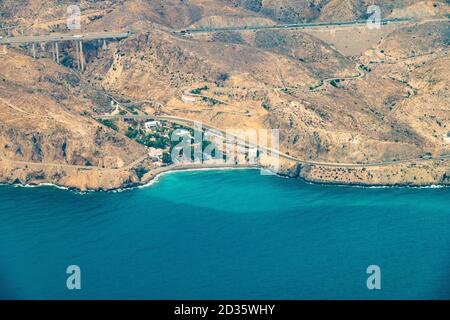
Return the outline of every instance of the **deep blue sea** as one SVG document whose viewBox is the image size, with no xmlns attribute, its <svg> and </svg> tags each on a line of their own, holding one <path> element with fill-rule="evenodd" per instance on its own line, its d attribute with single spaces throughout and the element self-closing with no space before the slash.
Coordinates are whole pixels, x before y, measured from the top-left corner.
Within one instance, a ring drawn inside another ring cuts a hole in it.
<svg viewBox="0 0 450 320">
<path fill-rule="evenodd" d="M 25 188 L 0 185 L 0 298 L 17 299 L 98 299 L 102 298 L 147 299 L 435 299 L 450 298 L 450 188 L 411 189 L 407 188 L 365 188 L 311 185 L 300 181 L 262 175 L 256 170 L 216 171 L 174 172 L 160 177 L 158 183 L 145 188 L 113 193 L 93 193 L 81 194 L 52 187 Z M 66 286 L 66 267 L 77 264 L 81 269 L 81 290 L 68 290 Z M 368 265 L 378 265 L 381 270 L 381 290 L 368 290 L 366 284 Z"/>
</svg>

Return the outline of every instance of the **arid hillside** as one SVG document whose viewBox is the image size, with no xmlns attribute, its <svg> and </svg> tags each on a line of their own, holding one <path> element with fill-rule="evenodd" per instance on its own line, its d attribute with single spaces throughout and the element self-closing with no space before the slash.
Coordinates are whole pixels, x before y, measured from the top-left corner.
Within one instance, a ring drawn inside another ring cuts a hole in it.
<svg viewBox="0 0 450 320">
<path fill-rule="evenodd" d="M 382 17 L 401 17 L 442 16 L 449 13 L 448 3 L 444 0 L 384 0 L 380 1 L 368 0 L 257 0 L 138 0 L 80 1 L 76 3 L 69 1 L 23 0 L 25 1 L 3 0 L 0 4 L 0 11 L 2 15 L 2 20 L 30 27 L 52 27 L 51 21 L 64 24 L 67 7 L 74 4 L 78 5 L 81 9 L 85 22 L 93 22 L 97 20 L 103 20 L 100 24 L 118 27 L 144 27 L 147 20 L 165 27 L 179 29 L 192 25 L 213 26 L 245 25 L 283 23 L 292 23 L 322 21 L 337 21 L 361 19 L 367 18 L 367 8 L 374 4 L 380 7 Z"/>
<path fill-rule="evenodd" d="M 367 7 L 374 1 L 353 0 L 349 1 L 234 0 L 148 1 L 81 1 L 83 32 L 130 31 L 129 37 L 120 41 L 108 41 L 107 47 L 98 41 L 85 41 L 84 48 L 86 71 L 76 71 L 74 43 L 61 44 L 61 65 L 52 60 L 51 46 L 44 44 L 38 51 L 38 59 L 31 58 L 29 45 L 10 47 L 0 58 L 0 155 L 3 159 L 1 175 L 3 181 L 25 183 L 36 180 L 83 188 L 112 188 L 140 182 L 134 170 L 148 150 L 145 146 L 95 120 L 95 116 L 112 113 L 114 100 L 134 107 L 142 114 L 153 114 L 157 105 L 161 114 L 202 121 L 224 130 L 230 128 L 264 128 L 280 130 L 281 151 L 298 159 L 326 164 L 301 166 L 294 162 L 284 164 L 283 173 L 319 182 L 386 184 L 412 184 L 449 183 L 449 161 L 440 158 L 449 153 L 449 128 L 448 89 L 449 77 L 447 4 L 443 1 L 379 1 L 383 17 L 401 17 L 407 14 L 421 19 L 392 26 L 376 36 L 352 27 L 341 28 L 336 35 L 328 29 L 317 29 L 316 33 L 298 29 L 246 30 L 185 35 L 173 32 L 185 28 L 266 25 L 285 23 L 365 19 Z M 65 14 L 69 1 L 30 1 L 19 7 L 15 1 L 1 1 L 2 22 L 7 25 L 20 25 L 24 28 L 12 29 L 12 36 L 66 32 Z M 342 51 L 337 43 L 344 37 L 347 45 L 351 45 L 353 36 L 365 45 Z M 364 171 L 353 170 L 348 166 L 339 169 L 339 164 L 368 164 Z M 37 167 L 32 163 L 55 164 L 60 166 Z"/>
<path fill-rule="evenodd" d="M 5 160 L 0 169 L 0 175 L 3 181 L 27 183 L 35 180 L 36 176 L 42 181 L 53 182 L 72 187 L 84 188 L 115 187 L 132 182 L 133 176 L 128 173 L 103 171 L 102 168 L 119 169 L 132 163 L 146 153 L 145 149 L 140 145 L 117 134 L 109 128 L 101 125 L 89 116 L 98 108 L 96 102 L 107 101 L 107 97 L 98 92 L 82 90 L 84 80 L 71 70 L 58 66 L 47 59 L 37 61 L 11 49 L 7 55 L 0 58 L 0 160 Z M 34 167 L 32 163 L 60 164 L 50 169 L 40 166 Z"/>
<path fill-rule="evenodd" d="M 380 7 L 382 16 L 389 16 L 393 14 L 408 13 L 403 15 L 434 15 L 443 10 L 446 2 L 445 0 L 437 1 L 405 0 L 384 0 L 380 1 L 368 0 L 348 0 L 346 1 L 338 0 L 236 0 L 222 0 L 235 6 L 247 9 L 269 18 L 275 21 L 289 23 L 296 23 L 318 21 L 340 21 L 362 19 L 368 18 L 367 8 L 374 4 Z"/>
</svg>

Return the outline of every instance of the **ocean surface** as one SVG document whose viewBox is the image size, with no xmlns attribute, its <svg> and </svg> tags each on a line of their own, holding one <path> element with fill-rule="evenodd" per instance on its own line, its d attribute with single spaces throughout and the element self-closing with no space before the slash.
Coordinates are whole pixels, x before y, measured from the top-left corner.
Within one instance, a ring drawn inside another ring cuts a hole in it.
<svg viewBox="0 0 450 320">
<path fill-rule="evenodd" d="M 0 298 L 15 299 L 119 299 L 424 299 L 450 299 L 450 188 L 365 188 L 313 185 L 274 176 L 264 176 L 257 170 L 172 172 L 159 178 L 159 182 L 145 188 L 113 193 L 93 193 L 81 194 L 52 187 L 29 188 L 0 186 Z M 68 290 L 66 268 L 70 265 L 78 265 L 81 270 L 81 290 Z M 381 290 L 368 290 L 366 268 L 377 264 L 381 270 Z"/>
</svg>

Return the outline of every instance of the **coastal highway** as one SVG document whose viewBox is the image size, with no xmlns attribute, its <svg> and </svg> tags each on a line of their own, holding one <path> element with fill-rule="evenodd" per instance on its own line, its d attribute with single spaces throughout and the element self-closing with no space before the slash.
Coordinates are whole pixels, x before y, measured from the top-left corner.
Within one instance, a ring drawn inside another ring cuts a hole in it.
<svg viewBox="0 0 450 320">
<path fill-rule="evenodd" d="M 229 136 L 235 138 L 237 142 L 247 147 L 255 147 L 262 151 L 284 159 L 304 164 L 327 167 L 346 168 L 380 167 L 405 163 L 450 159 L 450 154 L 441 155 L 437 157 L 421 158 L 402 159 L 395 161 L 388 161 L 369 163 L 338 163 L 324 162 L 300 159 L 287 154 L 275 149 L 249 143 L 244 139 L 238 136 L 228 133 Z M 96 119 L 107 120 L 129 119 L 138 120 L 160 120 L 178 124 L 193 128 L 197 124 L 201 122 L 181 117 L 160 115 L 156 116 L 152 115 L 117 115 L 115 116 L 105 115 L 96 117 Z M 205 129 L 217 132 L 225 137 L 227 133 L 226 131 L 207 124 L 201 123 L 203 129 Z"/>
<path fill-rule="evenodd" d="M 26 36 L 8 37 L 0 38 L 0 45 L 14 44 L 31 43 L 55 42 L 62 41 L 88 41 L 92 40 L 115 39 L 121 39 L 126 38 L 131 34 L 122 32 L 92 32 L 94 33 L 64 34 L 54 34 L 46 35 L 30 36 Z"/>
<path fill-rule="evenodd" d="M 326 22 L 296 24 L 274 25 L 245 26 L 214 28 L 215 27 L 206 28 L 186 29 L 173 32 L 176 34 L 183 35 L 187 34 L 200 33 L 212 33 L 232 31 L 251 31 L 273 29 L 304 29 L 325 27 L 336 27 L 351 26 L 358 25 L 367 24 L 367 20 L 354 20 L 352 21 Z M 380 24 L 384 24 L 403 23 L 413 21 L 413 18 L 393 18 L 391 19 L 382 19 Z"/>
<path fill-rule="evenodd" d="M 95 169 L 105 171 L 126 171 L 130 170 L 136 166 L 141 162 L 148 158 L 148 154 L 145 155 L 125 166 L 118 168 L 107 168 L 99 166 L 74 165 L 70 164 L 59 163 L 39 162 L 35 162 L 16 160 L 4 158 L 3 156 L 0 156 L 0 164 L 5 163 L 11 165 L 17 165 L 35 167 L 47 167 L 66 168 L 71 169 L 90 170 Z"/>
</svg>

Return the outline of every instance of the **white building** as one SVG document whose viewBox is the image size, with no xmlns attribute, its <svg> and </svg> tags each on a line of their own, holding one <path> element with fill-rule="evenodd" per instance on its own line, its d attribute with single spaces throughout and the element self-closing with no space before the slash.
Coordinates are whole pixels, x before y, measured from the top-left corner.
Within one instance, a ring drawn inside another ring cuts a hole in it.
<svg viewBox="0 0 450 320">
<path fill-rule="evenodd" d="M 186 95 L 182 95 L 181 98 L 182 101 L 186 103 L 194 103 L 196 101 L 196 97 L 194 96 Z"/>
<path fill-rule="evenodd" d="M 144 125 L 147 130 L 151 130 L 152 129 L 160 126 L 160 122 L 158 121 L 149 121 L 144 124 L 146 125 Z"/>
</svg>

